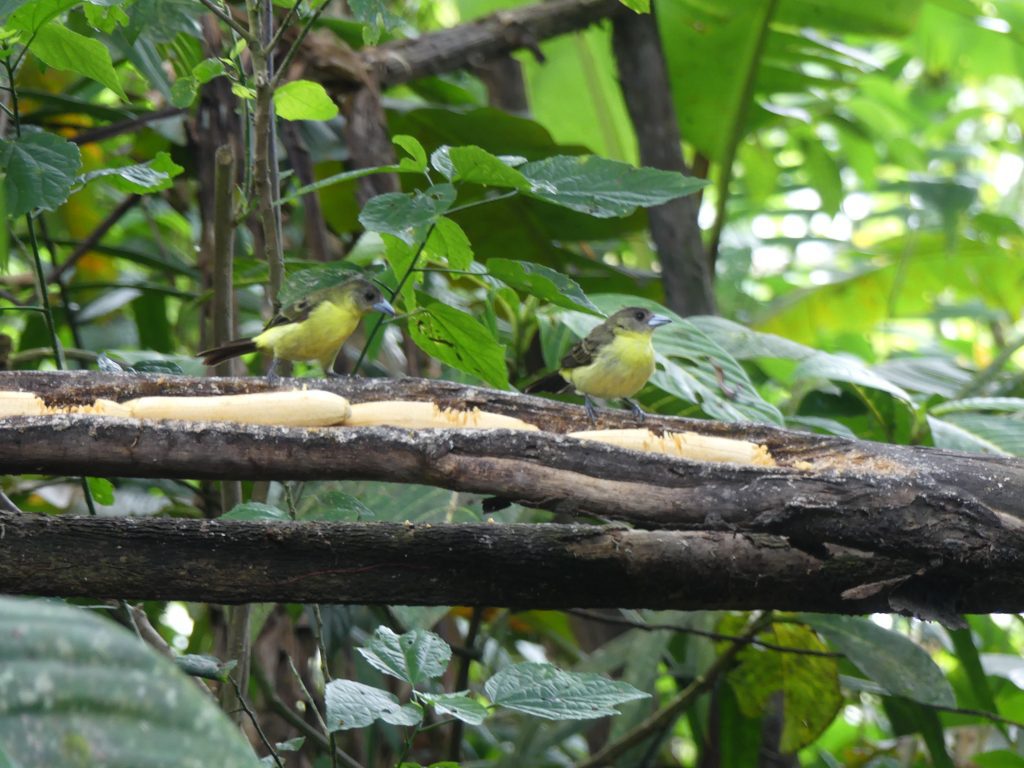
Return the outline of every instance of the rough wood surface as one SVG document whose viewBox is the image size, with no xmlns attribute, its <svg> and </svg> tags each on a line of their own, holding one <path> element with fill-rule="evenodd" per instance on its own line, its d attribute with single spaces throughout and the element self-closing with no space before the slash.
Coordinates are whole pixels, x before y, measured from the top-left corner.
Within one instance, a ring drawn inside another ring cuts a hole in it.
<svg viewBox="0 0 1024 768">
<path fill-rule="evenodd" d="M 511 393 L 436 381 L 352 379 L 285 381 L 278 388 L 305 384 L 342 394 L 354 402 L 388 399 L 431 400 L 447 407 L 478 407 L 523 418 L 549 431 L 469 430 L 407 430 L 388 427 L 304 429 L 61 415 L 0 419 L 0 468 L 9 473 L 225 479 L 360 479 L 423 484 L 508 499 L 557 512 L 621 520 L 670 538 L 607 539 L 633 553 L 632 541 L 689 541 L 673 550 L 680 569 L 700 542 L 709 568 L 702 574 L 726 592 L 717 607 L 795 607 L 846 611 L 845 591 L 859 599 L 941 615 L 957 611 L 1020 610 L 1024 567 L 1024 461 L 846 440 L 770 428 L 650 416 L 649 426 L 754 440 L 768 446 L 780 466 L 774 468 L 694 462 L 576 440 L 561 433 L 585 424 L 582 408 Z M 264 380 L 12 372 L 0 374 L 0 388 L 38 392 L 51 404 L 90 402 L 97 397 L 121 400 L 148 395 L 230 394 L 271 389 Z M 522 599 L 513 589 L 501 602 L 468 589 L 416 601 L 469 602 L 516 604 Z M 453 533 L 457 556 L 487 560 L 492 538 L 460 539 Z M 778 591 L 759 592 L 760 579 L 794 571 L 803 569 L 807 582 L 789 603 L 793 581 L 775 581 Z M 617 591 L 612 602 L 573 601 L 566 592 L 563 605 L 664 605 L 660 595 L 635 596 L 628 604 Z M 813 582 L 837 566 L 847 570 L 822 593 Z M 248 529 L 199 529 L 220 531 L 205 543 L 218 545 Z M 629 414 L 607 413 L 602 426 L 633 426 Z M 47 531 L 99 522 L 55 520 Z M 713 607 L 715 603 L 688 603 L 681 597 L 674 607 Z M 149 530 L 132 520 L 120 535 Z M 27 590 L 27 585 L 2 580 L 0 589 Z M 424 566 L 426 573 L 447 574 L 448 565 Z M 161 530 L 177 530 L 171 521 L 151 521 Z M 672 531 L 686 531 L 696 538 L 671 539 Z M 524 548 L 525 575 L 535 572 Z M 261 592 L 249 599 L 279 599 Z M 614 568 L 628 568 L 629 555 Z M 743 557 L 760 563 L 753 570 Z M 638 565 L 645 579 L 655 576 Z M 258 552 L 245 562 L 259 562 Z"/>
<path fill-rule="evenodd" d="M 543 608 L 596 607 L 753 609 L 766 607 L 855 613 L 890 610 L 889 599 L 900 594 L 919 567 L 911 561 L 840 549 L 821 558 L 796 550 L 777 537 L 714 532 L 637 531 L 573 525 L 407 525 L 387 523 L 273 523 L 121 518 L 61 518 L 0 513 L 0 587 L 5 593 L 207 601 L 225 603 L 259 601 L 384 604 L 459 604 Z M 953 609 L 1015 612 L 1021 608 L 1020 570 L 1015 574 L 979 569 L 977 577 L 958 586 Z M 945 583 L 925 575 L 918 579 L 917 589 L 946 590 Z"/>
</svg>

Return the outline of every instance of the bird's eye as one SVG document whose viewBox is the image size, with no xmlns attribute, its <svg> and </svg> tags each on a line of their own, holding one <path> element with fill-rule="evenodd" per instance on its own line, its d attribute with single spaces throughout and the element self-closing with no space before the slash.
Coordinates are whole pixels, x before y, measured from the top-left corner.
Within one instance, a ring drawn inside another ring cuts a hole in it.
<svg viewBox="0 0 1024 768">
<path fill-rule="evenodd" d="M 371 291 L 367 291 L 364 295 L 364 297 L 367 301 L 371 302 L 376 300 L 376 296 L 375 292 Z"/>
<path fill-rule="evenodd" d="M 639 321 L 643 321 L 645 318 L 645 312 L 641 310 L 637 310 L 634 314 L 635 319 Z"/>
</svg>

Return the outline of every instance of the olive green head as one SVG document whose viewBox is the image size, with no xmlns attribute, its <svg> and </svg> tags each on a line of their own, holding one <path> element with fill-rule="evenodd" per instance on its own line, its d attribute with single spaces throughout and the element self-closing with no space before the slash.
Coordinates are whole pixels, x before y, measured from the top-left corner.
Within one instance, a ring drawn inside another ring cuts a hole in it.
<svg viewBox="0 0 1024 768">
<path fill-rule="evenodd" d="M 378 311 L 394 316 L 396 311 L 383 296 L 380 288 L 365 278 L 357 277 L 350 279 L 339 285 L 327 289 L 328 299 L 334 303 L 339 304 L 349 301 L 353 302 L 359 312 L 364 314 L 372 310 Z"/>
<path fill-rule="evenodd" d="M 609 317 L 605 324 L 614 332 L 650 333 L 656 328 L 671 322 L 669 318 L 654 313 L 649 310 L 639 307 L 628 307 L 618 311 Z"/>
</svg>

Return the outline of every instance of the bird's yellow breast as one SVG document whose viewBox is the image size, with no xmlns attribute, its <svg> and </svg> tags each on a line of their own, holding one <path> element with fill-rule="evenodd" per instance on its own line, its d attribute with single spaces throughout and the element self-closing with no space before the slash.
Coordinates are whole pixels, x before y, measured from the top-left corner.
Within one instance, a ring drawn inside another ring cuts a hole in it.
<svg viewBox="0 0 1024 768">
<path fill-rule="evenodd" d="M 361 314 L 351 300 L 338 304 L 325 299 L 311 310 L 309 316 L 301 322 L 289 323 L 268 328 L 253 339 L 258 348 L 271 350 L 275 358 L 292 361 L 317 360 L 326 370 L 332 365 L 338 351 L 359 324 Z"/>
<path fill-rule="evenodd" d="M 593 362 L 585 366 L 560 370 L 561 374 L 578 392 L 600 398 L 629 398 L 641 389 L 654 371 L 655 363 L 651 332 L 620 331 L 616 332 L 613 340 L 599 351 Z"/>
</svg>

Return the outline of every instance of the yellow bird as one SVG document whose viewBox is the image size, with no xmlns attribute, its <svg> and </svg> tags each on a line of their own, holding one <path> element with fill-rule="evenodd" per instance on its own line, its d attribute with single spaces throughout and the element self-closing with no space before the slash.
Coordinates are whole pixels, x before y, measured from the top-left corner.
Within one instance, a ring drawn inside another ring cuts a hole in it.
<svg viewBox="0 0 1024 768">
<path fill-rule="evenodd" d="M 595 409 L 591 397 L 623 399 L 639 419 L 643 420 L 644 412 L 636 403 L 629 399 L 643 387 L 656 368 L 651 335 L 656 328 L 672 321 L 668 318 L 639 307 L 627 307 L 616 312 L 573 346 L 561 360 L 559 371 L 528 386 L 525 391 L 559 391 L 565 387 L 563 380 L 584 396 L 586 409 L 591 422 L 595 422 Z"/>
<path fill-rule="evenodd" d="M 229 341 L 222 345 L 198 353 L 206 365 L 216 365 L 226 360 L 258 350 L 269 350 L 274 357 L 267 375 L 271 379 L 276 378 L 275 369 L 278 361 L 318 361 L 327 376 L 335 375 L 333 366 L 341 347 L 353 332 L 364 315 L 373 309 L 393 316 L 395 312 L 378 287 L 362 277 L 355 277 L 336 285 L 317 290 L 287 306 L 257 336 Z"/>
</svg>

